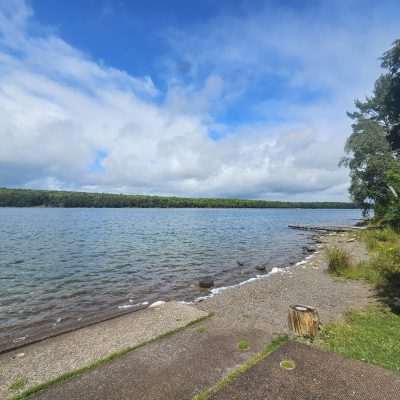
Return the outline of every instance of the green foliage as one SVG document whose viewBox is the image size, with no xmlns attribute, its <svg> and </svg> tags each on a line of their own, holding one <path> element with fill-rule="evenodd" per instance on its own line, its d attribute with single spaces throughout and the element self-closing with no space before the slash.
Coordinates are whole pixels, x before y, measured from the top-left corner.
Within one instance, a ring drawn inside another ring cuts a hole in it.
<svg viewBox="0 0 400 400">
<path fill-rule="evenodd" d="M 337 352 L 347 357 L 356 359 L 383 366 L 395 371 L 400 372 L 400 317 L 387 309 L 372 307 L 364 311 L 350 312 L 343 321 L 338 322 L 325 326 L 321 334 L 321 339 L 323 347 L 328 350 Z"/>
<path fill-rule="evenodd" d="M 343 276 L 343 274 L 351 268 L 351 260 L 349 254 L 345 251 L 336 247 L 332 247 L 327 249 L 328 269 L 329 272 L 338 276 Z"/>
<path fill-rule="evenodd" d="M 391 307 L 393 311 L 400 311 L 400 235 L 390 228 L 386 228 L 381 230 L 376 229 L 367 231 L 362 234 L 362 238 L 366 241 L 369 251 L 369 260 L 342 272 L 342 276 L 353 279 L 364 279 L 377 286 L 379 296 L 384 302 Z"/>
<path fill-rule="evenodd" d="M 9 390 L 13 391 L 17 391 L 21 390 L 26 386 L 28 382 L 26 378 L 21 377 L 14 381 L 8 388 Z"/>
<path fill-rule="evenodd" d="M 383 217 L 383 222 L 390 225 L 396 230 L 400 233 L 400 162 L 397 162 L 395 167 L 388 170 L 385 175 L 387 184 L 389 188 L 391 194 L 385 211 Z"/>
<path fill-rule="evenodd" d="M 249 349 L 250 347 L 249 342 L 245 340 L 241 340 L 238 345 L 239 349 L 245 351 Z"/>
<path fill-rule="evenodd" d="M 383 54 L 381 66 L 387 71 L 375 81 L 373 96 L 367 98 L 363 101 L 357 100 L 355 103 L 357 111 L 349 114 L 351 118 L 358 120 L 362 118 L 369 119 L 375 121 L 384 128 L 387 134 L 387 138 L 391 148 L 396 153 L 400 152 L 400 58 L 400 40 L 396 40 L 393 44 L 392 48 L 387 51 Z"/>
<path fill-rule="evenodd" d="M 350 203 L 336 202 L 290 202 L 255 200 L 229 199 L 195 198 L 165 197 L 159 196 L 130 195 L 97 193 L 54 191 L 17 189 L 0 189 L 0 207 L 65 207 L 102 208 L 126 208 L 130 207 L 143 208 L 151 208 L 155 207 L 160 208 L 335 208 L 342 209 L 357 208 L 354 204 Z"/>
<path fill-rule="evenodd" d="M 400 111 L 400 40 L 395 40 L 392 48 L 385 52 L 382 58 L 382 67 L 387 71 L 376 80 L 373 95 L 364 101 L 356 100 L 355 104 L 357 111 L 348 114 L 354 121 L 351 135 L 348 139 L 345 148 L 347 155 L 341 163 L 350 168 L 351 183 L 350 192 L 355 203 L 363 209 L 364 214 L 368 214 L 370 209 L 373 208 L 375 217 L 389 224 L 397 229 L 400 229 Z"/>
<path fill-rule="evenodd" d="M 199 326 L 201 327 L 196 328 L 196 332 L 199 333 L 206 333 L 208 332 L 208 328 L 204 326 Z"/>
<path fill-rule="evenodd" d="M 386 173 L 389 169 L 392 163 L 392 158 L 389 145 L 387 141 L 384 129 L 376 121 L 360 118 L 353 125 L 353 132 L 347 141 L 345 151 L 352 156 L 342 159 L 342 164 L 350 168 L 351 184 L 350 191 L 356 204 L 359 204 L 366 213 L 373 204 L 376 212 L 374 213 L 379 214 L 379 210 L 384 208 L 388 201 L 390 194 L 386 187 Z"/>
</svg>

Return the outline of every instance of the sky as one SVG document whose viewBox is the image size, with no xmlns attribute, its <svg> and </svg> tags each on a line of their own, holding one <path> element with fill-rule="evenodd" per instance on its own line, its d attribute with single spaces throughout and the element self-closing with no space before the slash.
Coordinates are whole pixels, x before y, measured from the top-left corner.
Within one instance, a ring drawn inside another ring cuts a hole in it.
<svg viewBox="0 0 400 400">
<path fill-rule="evenodd" d="M 314 201 L 348 201 L 349 171 L 338 167 L 346 138 L 351 132 L 351 122 L 345 113 L 354 109 L 354 99 L 370 95 L 375 80 L 381 72 L 379 58 L 399 35 L 400 6 L 397 0 L 361 0 L 211 1 L 59 0 L 0 0 L 0 187 L 54 189 L 185 196 Z"/>
</svg>

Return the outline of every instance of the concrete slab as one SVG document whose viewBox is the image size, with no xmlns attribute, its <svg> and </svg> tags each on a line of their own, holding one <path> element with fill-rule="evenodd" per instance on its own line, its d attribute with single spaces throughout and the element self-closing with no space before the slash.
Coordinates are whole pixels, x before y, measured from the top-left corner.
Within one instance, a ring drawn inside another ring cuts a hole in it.
<svg viewBox="0 0 400 400">
<path fill-rule="evenodd" d="M 206 312 L 201 311 L 192 306 L 175 302 L 170 302 L 165 304 L 119 317 L 68 333 L 20 348 L 16 350 L 0 354 L 0 399 L 4 399 L 16 394 L 18 392 L 8 389 L 11 385 L 21 379 L 25 381 L 24 389 L 53 379 L 67 372 L 80 368 L 108 355 L 126 348 L 135 346 L 182 327 L 200 318 L 207 316 Z"/>
<path fill-rule="evenodd" d="M 294 342 L 288 342 L 264 360 L 239 377 L 232 383 L 210 398 L 214 400 L 340 400 L 344 399 L 361 400 L 393 400 L 400 399 L 400 376 L 381 368 L 357 361 L 344 358 L 334 353 L 327 353 L 305 345 Z M 279 364 L 284 360 L 293 360 L 297 366 L 292 370 L 284 370 Z"/>
<path fill-rule="evenodd" d="M 156 341 L 141 348 L 116 359 L 112 362 L 60 384 L 54 385 L 32 397 L 33 400 L 170 400 L 191 399 L 197 393 L 215 384 L 233 369 L 242 364 L 255 353 L 260 351 L 272 338 L 262 331 L 252 330 L 241 331 L 220 329 L 220 322 L 214 316 L 202 322 L 161 340 Z M 241 351 L 238 346 L 239 340 L 248 340 L 251 346 L 250 351 Z"/>
</svg>

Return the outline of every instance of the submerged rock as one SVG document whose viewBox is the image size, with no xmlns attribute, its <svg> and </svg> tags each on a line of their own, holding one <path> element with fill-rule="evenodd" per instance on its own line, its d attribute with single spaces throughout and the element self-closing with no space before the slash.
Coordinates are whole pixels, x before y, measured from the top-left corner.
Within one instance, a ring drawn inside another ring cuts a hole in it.
<svg viewBox="0 0 400 400">
<path fill-rule="evenodd" d="M 266 265 L 258 265 L 254 268 L 256 268 L 256 270 L 261 271 L 262 271 L 262 272 L 266 270 Z"/>
<path fill-rule="evenodd" d="M 240 261 L 236 261 L 238 266 L 244 266 L 244 263 Z"/>
<path fill-rule="evenodd" d="M 214 286 L 214 280 L 210 277 L 204 277 L 199 280 L 199 287 L 202 288 L 210 288 Z"/>
</svg>

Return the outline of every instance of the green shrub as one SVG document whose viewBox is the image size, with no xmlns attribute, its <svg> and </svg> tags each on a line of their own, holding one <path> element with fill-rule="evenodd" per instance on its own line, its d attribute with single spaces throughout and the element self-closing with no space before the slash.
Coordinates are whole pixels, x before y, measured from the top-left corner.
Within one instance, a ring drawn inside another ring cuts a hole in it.
<svg viewBox="0 0 400 400">
<path fill-rule="evenodd" d="M 328 271 L 333 274 L 339 276 L 343 275 L 344 272 L 348 270 L 352 267 L 350 255 L 345 251 L 336 247 L 331 247 L 327 249 L 328 267 Z"/>
<path fill-rule="evenodd" d="M 400 304 L 398 298 L 400 298 L 400 235 L 390 228 L 385 228 L 379 230 L 373 229 L 362 233 L 361 237 L 367 244 L 369 251 L 369 257 L 368 261 L 361 263 L 356 267 L 345 273 L 346 277 L 357 279 L 365 279 L 377 286 L 379 296 L 395 311 L 400 311 Z"/>
</svg>

